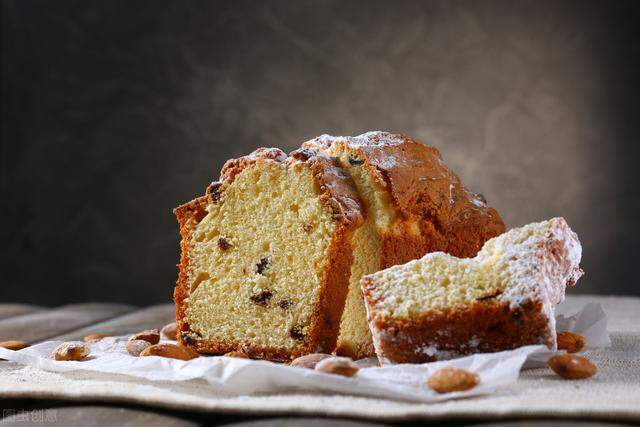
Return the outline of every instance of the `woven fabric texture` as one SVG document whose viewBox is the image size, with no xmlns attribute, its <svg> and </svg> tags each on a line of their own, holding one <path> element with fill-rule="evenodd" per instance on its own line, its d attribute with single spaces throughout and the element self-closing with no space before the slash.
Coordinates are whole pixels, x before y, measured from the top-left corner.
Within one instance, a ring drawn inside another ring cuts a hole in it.
<svg viewBox="0 0 640 427">
<path fill-rule="evenodd" d="M 273 395 L 231 396 L 217 394 L 204 382 L 196 381 L 167 383 L 147 381 L 124 376 L 77 372 L 63 374 L 47 372 L 9 362 L 0 362 L 0 398 L 50 398 L 87 401 L 129 402 L 157 407 L 235 413 L 249 415 L 272 414 L 310 414 L 385 420 L 460 418 L 494 419 L 519 416 L 572 417 L 640 421 L 640 297 L 570 296 L 560 309 L 562 313 L 573 314 L 589 302 L 600 302 L 607 314 L 609 332 L 613 344 L 610 348 L 586 352 L 586 356 L 600 368 L 597 375 L 587 380 L 569 381 L 561 379 L 546 368 L 524 370 L 516 383 L 487 396 L 432 404 L 420 404 L 343 395 L 293 393 Z"/>
</svg>

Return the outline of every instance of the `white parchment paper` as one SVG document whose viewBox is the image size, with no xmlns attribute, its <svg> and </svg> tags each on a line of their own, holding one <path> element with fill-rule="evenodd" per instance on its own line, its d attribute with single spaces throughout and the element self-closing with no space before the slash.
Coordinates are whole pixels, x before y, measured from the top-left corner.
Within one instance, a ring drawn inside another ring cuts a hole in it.
<svg viewBox="0 0 640 427">
<path fill-rule="evenodd" d="M 585 337 L 587 343 L 583 351 L 591 349 L 611 347 L 611 343 L 607 329 L 607 320 L 606 315 L 601 305 L 597 303 L 589 303 L 578 312 L 571 315 L 566 315 L 561 304 L 556 310 L 556 329 L 558 332 L 563 331 L 568 331 L 576 333 Z M 546 361 L 552 356 L 563 352 L 553 352 L 544 347 L 543 350 L 535 352 L 529 356 L 524 366 L 525 369 L 543 367 L 547 366 Z"/>
<path fill-rule="evenodd" d="M 79 370 L 124 375 L 158 381 L 205 381 L 218 393 L 233 395 L 265 394 L 289 391 L 323 392 L 327 393 L 359 395 L 420 402 L 434 402 L 491 393 L 494 389 L 514 383 L 526 361 L 528 366 L 541 366 L 552 354 L 544 345 L 528 346 L 504 352 L 479 354 L 452 360 L 420 364 L 404 364 L 379 367 L 363 367 L 353 378 L 348 378 L 265 361 L 222 357 L 202 357 L 189 361 L 184 361 L 155 357 L 132 357 L 125 351 L 127 336 L 106 338 L 96 343 L 89 344 L 92 353 L 88 359 L 78 362 L 61 362 L 52 359 L 51 352 L 61 341 L 44 342 L 19 351 L 11 351 L 0 347 L 0 358 L 52 372 L 66 372 Z M 556 319 L 559 332 L 566 330 L 581 334 L 586 338 L 590 348 L 608 346 L 610 342 L 606 329 L 606 316 L 599 304 L 590 304 L 572 316 L 558 315 Z M 431 373 L 445 366 L 451 366 L 472 371 L 480 376 L 480 384 L 470 391 L 438 394 L 425 385 Z"/>
</svg>

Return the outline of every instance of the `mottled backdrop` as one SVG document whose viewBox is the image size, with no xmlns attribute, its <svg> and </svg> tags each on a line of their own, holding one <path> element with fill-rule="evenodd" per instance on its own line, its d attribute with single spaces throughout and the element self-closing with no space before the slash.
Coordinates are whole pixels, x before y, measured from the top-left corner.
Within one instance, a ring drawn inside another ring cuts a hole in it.
<svg viewBox="0 0 640 427">
<path fill-rule="evenodd" d="M 403 132 L 440 149 L 447 162 L 473 190 L 483 193 L 511 227 L 563 214 L 583 240 L 586 275 L 574 292 L 640 295 L 640 196 L 638 188 L 639 86 L 638 58 L 640 41 L 635 32 L 640 14 L 639 2 L 537 1 L 281 1 L 277 2 L 107 1 L 2 1 L 2 96 L 0 302 L 17 301 L 53 305 L 71 301 L 116 301 L 147 304 L 169 300 L 176 274 L 178 235 L 171 208 L 200 194 L 217 174 L 225 159 L 246 153 L 256 147 L 276 145 L 288 150 L 321 133 L 351 135 L 375 129 Z"/>
</svg>

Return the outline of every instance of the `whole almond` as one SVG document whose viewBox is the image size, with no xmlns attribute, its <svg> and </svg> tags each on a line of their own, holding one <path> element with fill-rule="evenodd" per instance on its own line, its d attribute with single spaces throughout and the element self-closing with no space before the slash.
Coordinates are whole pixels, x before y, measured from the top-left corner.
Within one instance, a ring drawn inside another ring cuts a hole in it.
<svg viewBox="0 0 640 427">
<path fill-rule="evenodd" d="M 164 343 L 149 346 L 141 352 L 139 356 L 156 356 L 184 360 L 190 360 L 198 357 L 200 355 L 191 348 L 174 344 Z"/>
<path fill-rule="evenodd" d="M 152 344 L 147 341 L 141 340 L 129 340 L 126 345 L 126 349 L 129 354 L 133 356 L 140 356 L 141 352 L 152 345 Z"/>
<path fill-rule="evenodd" d="M 112 336 L 108 334 L 91 334 L 84 337 L 82 341 L 92 343 L 102 340 L 104 338 Z"/>
<path fill-rule="evenodd" d="M 249 359 L 249 357 L 246 353 L 239 351 L 232 351 L 225 354 L 224 355 L 225 357 L 238 358 L 242 358 Z"/>
<path fill-rule="evenodd" d="M 584 357 L 573 354 L 562 354 L 550 358 L 547 362 L 548 366 L 559 376 L 566 379 L 583 379 L 588 378 L 596 374 L 597 368 L 593 363 Z"/>
<path fill-rule="evenodd" d="M 359 368 L 351 359 L 342 357 L 329 357 L 331 358 L 326 358 L 318 362 L 315 366 L 315 370 L 320 372 L 332 374 L 341 375 L 347 377 L 352 377 L 358 372 Z"/>
<path fill-rule="evenodd" d="M 586 344 L 586 339 L 580 335 L 570 332 L 566 331 L 564 332 L 559 332 L 557 335 L 557 346 L 559 350 L 565 350 L 569 353 L 576 353 L 583 349 Z"/>
<path fill-rule="evenodd" d="M 90 354 L 90 350 L 86 344 L 82 342 L 66 342 L 57 346 L 52 352 L 54 359 L 60 361 L 79 361 L 84 359 Z"/>
<path fill-rule="evenodd" d="M 311 354 L 305 355 L 292 360 L 289 366 L 301 368 L 314 369 L 319 362 L 332 356 L 331 355 L 322 353 L 315 353 Z"/>
<path fill-rule="evenodd" d="M 129 340 L 143 340 L 148 342 L 152 344 L 157 344 L 160 340 L 160 335 L 158 329 L 148 329 L 150 330 L 145 330 L 131 336 Z"/>
<path fill-rule="evenodd" d="M 480 381 L 479 376 L 474 373 L 462 369 L 451 367 L 446 367 L 438 370 L 430 376 L 427 382 L 428 386 L 438 393 L 447 393 L 457 391 L 465 391 L 474 388 Z"/>
<path fill-rule="evenodd" d="M 17 351 L 30 346 L 30 344 L 26 342 L 18 340 L 6 340 L 8 341 L 4 341 L 0 342 L 0 347 L 11 350 Z"/>
<path fill-rule="evenodd" d="M 177 326 L 176 322 L 174 322 L 166 325 L 162 328 L 161 333 L 164 337 L 170 340 L 174 340 L 174 342 L 177 338 Z"/>
</svg>

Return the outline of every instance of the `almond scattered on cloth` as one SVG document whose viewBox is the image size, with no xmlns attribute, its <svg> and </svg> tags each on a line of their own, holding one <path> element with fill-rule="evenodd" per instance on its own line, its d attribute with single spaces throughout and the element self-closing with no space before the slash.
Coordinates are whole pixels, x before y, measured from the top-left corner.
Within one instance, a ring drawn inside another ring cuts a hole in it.
<svg viewBox="0 0 640 427">
<path fill-rule="evenodd" d="M 126 349 L 129 354 L 133 356 L 140 356 L 141 352 L 152 345 L 150 342 L 143 340 L 129 340 L 126 345 Z"/>
<path fill-rule="evenodd" d="M 471 372 L 465 370 L 452 367 L 446 367 L 438 370 L 430 376 L 427 382 L 428 386 L 438 393 L 446 393 L 458 391 L 465 391 L 473 388 L 479 384 L 480 380 L 479 376 Z"/>
<path fill-rule="evenodd" d="M 562 354 L 550 358 L 547 363 L 548 365 L 556 374 L 565 379 L 583 379 L 591 377 L 597 373 L 597 367 L 585 357 L 573 354 Z"/>
<path fill-rule="evenodd" d="M 330 357 L 333 357 L 329 354 L 321 353 L 314 353 L 312 354 L 304 355 L 292 360 L 290 366 L 294 367 L 311 369 L 315 369 L 316 365 L 321 361 Z"/>
<path fill-rule="evenodd" d="M 145 330 L 131 336 L 128 340 L 143 340 L 148 342 L 152 344 L 157 344 L 160 340 L 160 334 L 158 329 L 148 329 L 150 330 Z"/>
<path fill-rule="evenodd" d="M 90 353 L 89 347 L 85 343 L 81 342 L 64 342 L 53 349 L 52 354 L 55 360 L 60 361 L 80 361 L 86 358 Z"/>
<path fill-rule="evenodd" d="M 190 360 L 199 357 L 199 354 L 193 350 L 191 348 L 179 345 L 166 343 L 161 343 L 152 345 L 143 350 L 139 355 L 144 357 L 149 356 L 156 356 L 184 360 Z"/>
<path fill-rule="evenodd" d="M 30 344 L 24 341 L 18 340 L 6 340 L 8 341 L 4 341 L 0 342 L 0 347 L 10 350 L 16 351 L 30 346 Z"/>
<path fill-rule="evenodd" d="M 330 357 L 319 361 L 315 366 L 315 370 L 320 372 L 332 374 L 341 375 L 346 377 L 350 377 L 354 376 L 358 372 L 359 368 L 351 359 L 343 357 Z"/>
<path fill-rule="evenodd" d="M 176 341 L 177 337 L 177 325 L 175 321 L 164 326 L 161 330 L 161 335 L 165 337 L 167 339 Z"/>
<path fill-rule="evenodd" d="M 92 343 L 102 340 L 104 338 L 112 336 L 108 334 L 91 334 L 84 337 L 82 341 Z"/>
<path fill-rule="evenodd" d="M 570 332 L 567 331 L 563 332 L 559 332 L 557 335 L 557 346 L 559 350 L 565 350 L 569 353 L 576 353 L 580 351 L 585 347 L 586 343 L 586 339 L 580 335 Z"/>
</svg>

